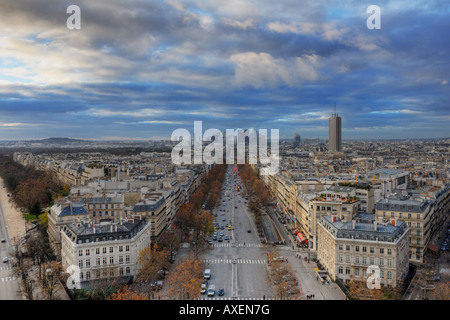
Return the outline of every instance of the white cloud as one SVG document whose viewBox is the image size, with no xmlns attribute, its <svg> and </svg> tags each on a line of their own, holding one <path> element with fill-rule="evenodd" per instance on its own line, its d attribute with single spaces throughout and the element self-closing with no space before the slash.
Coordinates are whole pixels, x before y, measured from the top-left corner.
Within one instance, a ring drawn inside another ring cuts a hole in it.
<svg viewBox="0 0 450 320">
<path fill-rule="evenodd" d="M 286 60 L 279 58 L 273 58 L 270 54 L 262 52 L 258 54 L 254 52 L 246 52 L 232 55 L 230 59 L 235 65 L 235 81 L 237 85 L 249 85 L 257 88 L 268 87 L 275 87 L 281 85 L 287 85 L 291 87 L 298 87 L 305 81 L 314 81 L 318 79 L 319 75 L 315 68 L 318 64 L 318 55 L 305 55 L 294 59 Z"/>
</svg>

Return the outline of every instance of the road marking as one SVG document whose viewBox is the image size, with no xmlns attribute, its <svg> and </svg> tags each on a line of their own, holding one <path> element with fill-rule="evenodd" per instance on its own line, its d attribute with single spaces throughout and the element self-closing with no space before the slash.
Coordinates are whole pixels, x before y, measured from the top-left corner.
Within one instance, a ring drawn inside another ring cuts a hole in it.
<svg viewBox="0 0 450 320">
<path fill-rule="evenodd" d="M 17 279 L 13 276 L 14 277 L 2 277 L 1 280 L 3 282 L 13 281 Z"/>
<path fill-rule="evenodd" d="M 240 259 L 234 259 L 235 263 L 242 264 L 266 264 L 266 260 L 258 259 L 242 259 L 238 258 Z M 233 264 L 233 259 L 204 259 L 200 260 L 204 263 L 211 264 L 221 264 L 219 263 L 228 264 Z"/>
</svg>

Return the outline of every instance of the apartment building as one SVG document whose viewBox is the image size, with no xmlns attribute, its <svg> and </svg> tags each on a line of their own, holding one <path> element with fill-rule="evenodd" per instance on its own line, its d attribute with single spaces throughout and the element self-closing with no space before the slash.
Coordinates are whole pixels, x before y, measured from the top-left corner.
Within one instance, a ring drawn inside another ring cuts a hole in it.
<svg viewBox="0 0 450 320">
<path fill-rule="evenodd" d="M 409 256 L 410 262 L 422 263 L 426 251 L 431 239 L 431 230 L 433 218 L 433 202 L 428 199 L 424 199 L 420 197 L 412 197 L 408 195 L 396 194 L 392 194 L 392 195 L 384 199 L 379 200 L 376 204 L 376 218 L 380 221 L 386 221 L 392 218 L 405 221 L 410 229 L 409 238 L 409 247 L 410 245 Z"/>
<path fill-rule="evenodd" d="M 124 213 L 124 194 L 113 194 L 115 195 L 102 194 L 101 196 L 97 196 L 91 197 L 85 199 L 87 208 L 90 215 L 92 217 L 93 223 L 97 223 L 109 221 L 112 222 L 117 222 L 120 218 L 125 216 Z"/>
<path fill-rule="evenodd" d="M 169 221 L 166 209 L 165 199 L 163 195 L 153 194 L 149 194 L 140 202 L 135 205 L 132 212 L 135 215 L 141 215 L 147 218 L 149 222 L 150 230 L 150 234 L 152 242 L 155 242 L 160 237 L 162 233 L 169 225 Z"/>
<path fill-rule="evenodd" d="M 378 223 L 373 214 L 362 213 L 356 215 L 352 221 L 344 221 L 333 215 L 324 215 L 319 218 L 318 241 L 318 248 L 317 255 L 319 260 L 334 281 L 338 278 L 344 282 L 349 281 L 366 281 L 371 274 L 371 270 L 379 268 L 380 284 L 395 287 L 405 278 L 409 270 L 408 243 L 409 228 L 405 222 L 393 219 L 390 223 Z"/>
<path fill-rule="evenodd" d="M 90 221 L 82 221 L 68 224 L 63 227 L 61 234 L 61 252 L 63 269 L 65 270 L 72 265 L 79 267 L 80 271 L 79 275 L 80 285 L 81 288 L 89 288 L 93 282 L 100 280 L 106 280 L 110 281 L 120 279 L 129 278 L 135 276 L 138 271 L 138 258 L 140 251 L 151 243 L 150 236 L 150 226 L 146 218 L 135 216 L 132 218 L 124 219 L 120 219 L 118 223 L 106 222 L 95 224 Z"/>
<path fill-rule="evenodd" d="M 58 260 L 62 259 L 61 258 L 61 232 L 64 226 L 71 223 L 75 222 L 81 219 L 89 218 L 89 213 L 86 208 L 85 203 L 81 202 L 74 202 L 68 198 L 64 198 L 57 201 L 50 209 L 48 215 L 48 225 L 47 232 L 49 237 L 49 241 L 52 248 Z"/>
</svg>

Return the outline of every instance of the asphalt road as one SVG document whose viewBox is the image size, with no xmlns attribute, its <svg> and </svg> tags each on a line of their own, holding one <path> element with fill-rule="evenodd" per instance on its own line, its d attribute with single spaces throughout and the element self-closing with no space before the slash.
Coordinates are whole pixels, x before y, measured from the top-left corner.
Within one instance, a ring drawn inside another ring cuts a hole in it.
<svg viewBox="0 0 450 320">
<path fill-rule="evenodd" d="M 20 291 L 19 280 L 16 276 L 13 275 L 11 261 L 7 262 L 3 262 L 3 258 L 7 256 L 10 261 L 11 259 L 11 252 L 13 252 L 13 247 L 10 241 L 2 210 L 0 205 L 0 239 L 5 239 L 5 242 L 0 242 L 0 256 L 1 260 L 0 265 L 0 300 L 22 300 L 22 296 Z"/>
<path fill-rule="evenodd" d="M 247 204 L 242 191 L 238 192 L 236 184 L 243 185 L 233 171 L 233 166 L 228 166 L 220 206 L 213 211 L 218 216 L 214 218 L 220 226 L 224 226 L 223 230 L 219 228 L 218 233 L 223 232 L 224 236 L 228 235 L 230 240 L 214 241 L 210 249 L 203 253 L 201 258 L 207 268 L 211 268 L 211 278 L 208 285 L 215 285 L 216 293 L 214 297 L 209 297 L 205 294 L 201 297 L 207 299 L 254 299 L 273 298 L 272 288 L 268 278 L 267 255 L 267 249 L 261 244 L 255 225 L 247 208 Z M 218 296 L 217 291 L 222 287 L 225 292 L 223 296 Z M 231 221 L 232 227 L 230 232 L 227 227 Z"/>
</svg>

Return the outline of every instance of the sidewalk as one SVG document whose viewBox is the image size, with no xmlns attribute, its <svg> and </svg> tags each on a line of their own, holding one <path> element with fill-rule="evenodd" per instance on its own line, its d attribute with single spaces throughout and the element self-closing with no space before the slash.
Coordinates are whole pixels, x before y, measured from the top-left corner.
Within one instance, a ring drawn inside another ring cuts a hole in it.
<svg viewBox="0 0 450 320">
<path fill-rule="evenodd" d="M 347 300 L 345 295 L 337 284 L 333 282 L 329 282 L 329 284 L 323 284 L 317 280 L 317 276 L 314 269 L 317 268 L 317 263 L 310 261 L 308 262 L 303 259 L 308 256 L 307 249 L 297 249 L 299 248 L 292 249 L 292 246 L 280 246 L 278 248 L 279 254 L 287 258 L 287 262 L 296 276 L 300 284 L 302 290 L 303 296 L 314 295 L 314 300 Z M 298 257 L 297 253 L 300 253 L 301 258 Z"/>
<path fill-rule="evenodd" d="M 10 243 L 14 245 L 26 232 L 25 220 L 22 213 L 14 207 L 13 203 L 9 201 L 8 192 L 4 186 L 2 178 L 0 178 L 0 202 L 3 215 L 6 225 L 7 231 L 9 234 L 10 239 Z"/>
</svg>

